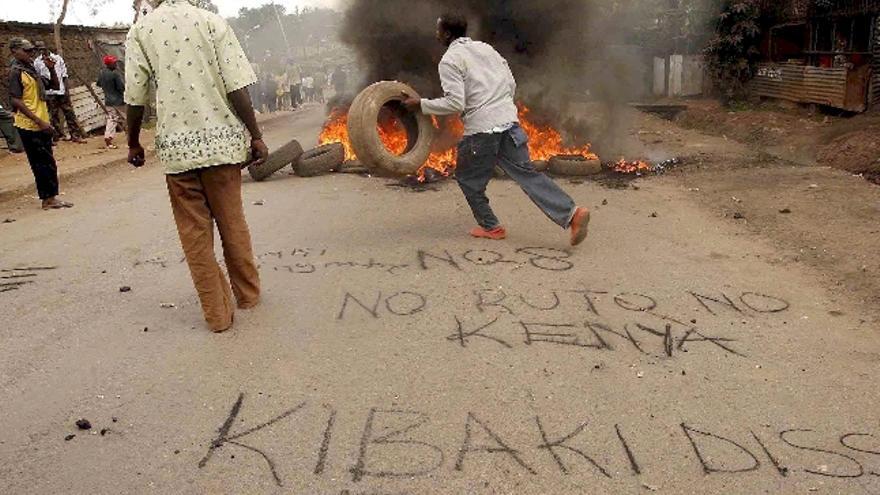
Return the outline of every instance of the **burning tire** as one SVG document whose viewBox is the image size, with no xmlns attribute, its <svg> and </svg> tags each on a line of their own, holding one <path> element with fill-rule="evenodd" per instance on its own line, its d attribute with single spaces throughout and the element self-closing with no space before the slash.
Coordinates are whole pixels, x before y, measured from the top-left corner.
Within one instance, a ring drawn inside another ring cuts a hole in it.
<svg viewBox="0 0 880 495">
<path fill-rule="evenodd" d="M 346 161 L 335 170 L 339 173 L 352 174 L 357 174 L 368 173 L 369 169 L 362 165 L 360 161 L 356 160 Z"/>
<path fill-rule="evenodd" d="M 431 150 L 434 128 L 431 119 L 427 116 L 406 111 L 402 105 L 403 94 L 419 97 L 417 93 L 408 85 L 398 82 L 385 81 L 371 85 L 357 96 L 350 107 L 348 117 L 348 132 L 354 152 L 362 163 L 369 168 L 380 168 L 397 175 L 408 175 L 415 174 L 427 160 Z M 407 135 L 407 147 L 401 155 L 396 155 L 388 150 L 381 140 L 377 126 L 381 118 L 396 118 L 399 123 L 403 125 Z"/>
<path fill-rule="evenodd" d="M 271 153 L 266 162 L 259 166 L 249 166 L 248 171 L 253 180 L 258 181 L 263 181 L 282 168 L 295 161 L 304 153 L 299 141 L 293 140 L 292 141 Z"/>
<path fill-rule="evenodd" d="M 342 165 L 344 160 L 344 146 L 340 143 L 333 143 L 321 146 L 303 153 L 293 164 L 293 168 L 297 175 L 303 177 L 312 177 L 328 173 L 336 169 Z"/>
<path fill-rule="evenodd" d="M 594 175 L 600 173 L 602 169 L 601 162 L 595 159 L 591 160 L 579 155 L 561 155 L 549 159 L 549 170 L 553 175 L 568 176 L 583 176 Z"/>
<path fill-rule="evenodd" d="M 544 160 L 536 160 L 538 161 L 533 161 L 532 164 L 536 171 L 541 172 L 546 172 L 548 171 L 550 166 L 548 161 Z"/>
</svg>

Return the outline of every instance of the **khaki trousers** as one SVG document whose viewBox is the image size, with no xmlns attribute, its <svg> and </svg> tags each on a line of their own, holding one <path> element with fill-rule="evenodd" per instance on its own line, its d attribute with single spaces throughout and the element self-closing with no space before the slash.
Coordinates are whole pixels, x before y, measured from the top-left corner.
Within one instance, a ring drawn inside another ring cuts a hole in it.
<svg viewBox="0 0 880 495">
<path fill-rule="evenodd" d="M 239 165 L 222 165 L 166 176 L 171 204 L 180 239 L 201 304 L 205 318 L 211 330 L 217 332 L 227 330 L 232 324 L 235 307 L 232 300 L 233 294 L 239 308 L 246 309 L 258 305 L 260 297 L 260 281 L 254 258 L 249 230 L 243 211 L 241 192 L 241 170 Z M 214 223 L 216 223 L 221 238 L 225 262 L 231 282 L 231 288 L 215 258 L 214 247 Z"/>
<path fill-rule="evenodd" d="M 111 141 L 115 138 L 117 132 L 117 128 L 121 123 L 124 128 L 125 118 L 125 114 L 126 110 L 124 106 L 108 106 L 107 109 L 108 113 L 107 114 L 105 129 L 104 138 Z"/>
</svg>

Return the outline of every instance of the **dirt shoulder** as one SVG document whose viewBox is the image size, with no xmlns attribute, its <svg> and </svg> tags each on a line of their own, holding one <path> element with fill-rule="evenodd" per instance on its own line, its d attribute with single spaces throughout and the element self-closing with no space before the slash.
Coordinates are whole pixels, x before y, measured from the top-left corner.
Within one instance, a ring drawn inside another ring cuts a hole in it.
<svg viewBox="0 0 880 495">
<path fill-rule="evenodd" d="M 770 262 L 782 265 L 805 265 L 811 268 L 834 293 L 844 297 L 851 297 L 867 308 L 880 306 L 880 227 L 880 188 L 849 172 L 817 164 L 803 166 L 801 160 L 785 160 L 784 148 L 769 150 L 755 144 L 768 142 L 760 132 L 748 130 L 750 120 L 738 113 L 726 118 L 721 116 L 727 127 L 719 125 L 712 135 L 695 129 L 687 114 L 676 125 L 652 116 L 643 116 L 635 132 L 646 147 L 666 150 L 685 158 L 687 163 L 667 177 L 689 192 L 693 200 L 730 222 L 740 225 L 744 232 L 767 239 L 779 248 L 778 255 Z M 809 117 L 776 114 L 761 116 L 754 125 L 758 130 L 772 118 L 790 124 L 803 123 L 804 135 L 788 131 L 771 131 L 782 137 L 777 145 L 792 146 L 806 139 L 838 133 L 837 140 L 862 131 L 845 129 L 853 124 L 833 118 L 826 124 Z M 741 253 L 743 258 L 761 257 L 752 253 Z M 738 136 L 745 139 L 742 143 L 733 139 Z M 874 116 L 865 116 L 860 121 L 866 121 Z"/>
<path fill-rule="evenodd" d="M 813 109 L 782 102 L 767 102 L 755 105 L 744 105 L 732 109 L 724 108 L 715 100 L 692 100 L 687 102 L 688 109 L 677 118 L 676 123 L 683 127 L 735 140 L 742 143 L 761 147 L 773 154 L 798 163 L 824 165 L 858 174 L 863 174 L 867 179 L 880 180 L 880 113 L 874 112 L 852 116 L 829 115 Z"/>
</svg>

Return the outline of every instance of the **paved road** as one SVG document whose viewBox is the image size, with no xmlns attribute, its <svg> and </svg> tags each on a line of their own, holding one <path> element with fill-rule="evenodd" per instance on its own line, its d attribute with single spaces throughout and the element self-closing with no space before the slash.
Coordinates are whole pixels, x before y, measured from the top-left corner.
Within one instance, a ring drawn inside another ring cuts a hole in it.
<svg viewBox="0 0 880 495">
<path fill-rule="evenodd" d="M 460 194 L 451 182 L 421 194 L 390 186 L 386 180 L 340 175 L 305 180 L 291 177 L 245 185 L 246 208 L 260 258 L 266 301 L 256 310 L 238 313 L 234 331 L 216 336 L 205 330 L 175 232 L 160 171 L 154 167 L 136 171 L 120 169 L 68 192 L 78 208 L 60 212 L 17 213 L 18 222 L 1 225 L 0 267 L 6 283 L 25 283 L 0 295 L 5 314 L 0 332 L 0 490 L 4 493 L 644 493 L 880 493 L 880 431 L 876 375 L 880 352 L 876 330 L 862 321 L 867 310 L 845 300 L 832 299 L 812 272 L 777 263 L 773 247 L 706 212 L 669 178 L 642 180 L 638 189 L 612 190 L 594 184 L 564 185 L 580 203 L 596 208 L 592 236 L 582 248 L 569 252 L 564 234 L 547 221 L 509 181 L 493 183 L 491 195 L 512 236 L 503 243 L 486 243 L 463 236 L 471 221 Z M 316 109 L 268 132 L 270 144 L 279 145 L 287 136 L 313 142 L 322 116 Z M 80 417 L 91 421 L 92 431 L 76 430 Z"/>
</svg>

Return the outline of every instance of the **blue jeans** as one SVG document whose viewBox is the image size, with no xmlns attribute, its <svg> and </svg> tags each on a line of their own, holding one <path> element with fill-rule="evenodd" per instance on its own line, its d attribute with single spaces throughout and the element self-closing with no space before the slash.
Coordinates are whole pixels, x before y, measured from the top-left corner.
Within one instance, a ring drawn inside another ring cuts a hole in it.
<svg viewBox="0 0 880 495">
<path fill-rule="evenodd" d="M 466 136 L 458 146 L 458 156 L 455 176 L 470 206 L 477 223 L 483 228 L 489 230 L 499 227 L 500 223 L 491 208 L 486 193 L 486 188 L 494 173 L 495 166 L 499 165 L 509 177 L 516 182 L 535 204 L 554 222 L 564 228 L 569 228 L 576 207 L 574 201 L 546 175 L 535 170 L 530 159 L 528 144 L 528 137 L 518 124 L 503 133 L 485 133 Z"/>
</svg>

